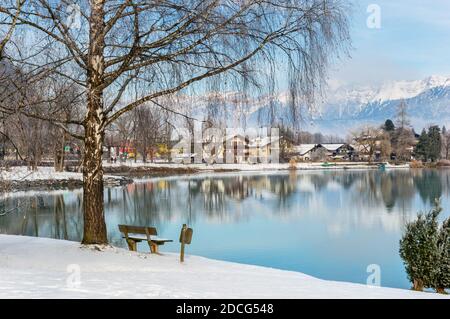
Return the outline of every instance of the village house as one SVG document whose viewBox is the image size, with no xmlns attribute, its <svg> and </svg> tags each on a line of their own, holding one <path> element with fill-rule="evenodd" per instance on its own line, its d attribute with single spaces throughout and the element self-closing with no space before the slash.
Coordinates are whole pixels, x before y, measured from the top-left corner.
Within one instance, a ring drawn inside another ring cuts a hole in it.
<svg viewBox="0 0 450 319">
<path fill-rule="evenodd" d="M 280 147 L 279 142 L 280 144 L 280 137 L 273 137 L 267 136 L 262 138 L 260 137 L 253 139 L 249 145 L 249 155 L 259 163 L 270 163 L 273 152 L 277 152 L 277 158 L 279 155 Z"/>
<path fill-rule="evenodd" d="M 310 161 L 311 159 L 312 152 L 316 149 L 317 144 L 301 144 L 293 147 L 293 150 L 291 154 L 291 158 L 292 158 L 299 161 Z"/>
<path fill-rule="evenodd" d="M 226 137 L 224 144 L 224 159 L 226 163 L 230 163 L 229 159 L 231 158 L 231 164 L 234 163 L 234 164 L 247 162 L 249 157 L 249 147 L 250 141 L 248 137 L 240 134 L 234 134 Z M 231 146 L 231 149 L 228 148 Z"/>
<path fill-rule="evenodd" d="M 225 163 L 234 164 L 247 162 L 249 158 L 249 149 L 250 139 L 246 136 L 239 134 L 230 134 L 225 137 L 222 142 L 214 140 L 204 141 L 202 146 L 203 158 L 202 162 L 207 162 L 211 164 L 218 163 Z M 211 144 L 218 145 L 217 146 L 211 146 Z"/>
<path fill-rule="evenodd" d="M 320 144 L 321 146 L 327 150 L 327 154 L 328 158 L 336 160 L 338 159 L 345 160 L 353 159 L 355 155 L 355 151 L 354 147 L 349 144 L 343 143 L 333 143 L 331 144 Z"/>
<path fill-rule="evenodd" d="M 293 150 L 290 157 L 300 161 L 323 160 L 353 160 L 356 154 L 354 147 L 349 144 L 343 143 L 331 143 L 327 144 L 301 144 L 293 147 Z"/>
<path fill-rule="evenodd" d="M 272 137 L 268 136 L 262 137 L 250 138 L 241 134 L 232 134 L 224 137 L 222 143 L 212 140 L 203 142 L 202 149 L 202 162 L 211 164 L 220 163 L 236 164 L 241 163 L 268 163 L 272 162 L 271 158 L 274 156 L 281 162 L 286 162 L 292 159 L 301 161 L 353 160 L 357 157 L 357 151 L 355 147 L 346 143 L 301 144 L 296 146 L 291 142 L 286 140 L 282 137 Z M 196 153 L 188 152 L 182 148 L 172 149 L 176 155 L 172 158 L 176 162 L 187 162 L 194 162 L 194 158 L 198 155 Z"/>
<path fill-rule="evenodd" d="M 204 141 L 201 146 L 201 159 L 197 158 L 197 160 L 201 160 L 201 162 L 210 164 L 227 162 L 227 153 L 228 155 L 228 159 L 230 163 L 242 163 L 247 161 L 249 156 L 249 138 L 239 134 L 235 134 L 233 135 L 229 135 L 224 138 L 222 142 L 212 140 Z M 198 154 L 195 151 L 194 145 L 191 145 L 190 149 L 185 145 L 177 143 L 171 150 L 172 154 L 172 160 L 176 163 L 194 163 Z M 219 146 L 209 146 L 212 144 L 211 143 Z"/>
<path fill-rule="evenodd" d="M 238 164 L 239 163 L 267 163 L 271 162 L 271 157 L 274 156 L 278 157 L 280 150 L 280 145 L 281 141 L 280 137 L 275 137 L 271 138 L 270 136 L 262 137 L 250 138 L 241 134 L 233 134 L 225 137 L 222 143 L 211 140 L 203 142 L 202 149 L 202 162 L 211 164 L 218 163 Z M 183 145 L 177 145 L 172 148 L 172 160 L 177 163 L 182 162 L 193 162 L 198 153 L 189 152 Z"/>
</svg>

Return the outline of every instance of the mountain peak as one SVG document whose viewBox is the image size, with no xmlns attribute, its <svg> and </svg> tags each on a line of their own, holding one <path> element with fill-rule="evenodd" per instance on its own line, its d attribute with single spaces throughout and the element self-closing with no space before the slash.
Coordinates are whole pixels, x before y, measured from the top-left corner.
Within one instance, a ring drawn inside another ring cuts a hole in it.
<svg viewBox="0 0 450 319">
<path fill-rule="evenodd" d="M 433 75 L 424 79 L 423 82 L 425 82 L 429 88 L 431 88 L 441 86 L 446 86 L 450 85 L 450 78 L 444 76 L 438 75 Z"/>
<path fill-rule="evenodd" d="M 381 102 L 391 100 L 409 99 L 419 95 L 424 92 L 432 88 L 450 86 L 450 78 L 439 75 L 433 75 L 421 80 L 410 80 L 388 81 L 379 85 L 356 85 L 342 86 L 330 92 L 328 99 L 329 103 L 334 104 L 350 103 L 365 104 L 372 102 Z"/>
</svg>

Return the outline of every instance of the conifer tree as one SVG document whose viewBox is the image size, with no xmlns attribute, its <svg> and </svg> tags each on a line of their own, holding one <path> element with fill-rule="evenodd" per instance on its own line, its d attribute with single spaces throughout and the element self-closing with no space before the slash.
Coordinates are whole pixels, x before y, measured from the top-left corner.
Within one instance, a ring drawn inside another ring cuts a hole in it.
<svg viewBox="0 0 450 319">
<path fill-rule="evenodd" d="M 432 126 L 429 128 L 428 135 L 428 158 L 432 161 L 434 162 L 440 159 L 442 143 L 441 138 L 441 131 L 439 127 L 440 126 Z"/>
<path fill-rule="evenodd" d="M 415 221 L 407 224 L 405 233 L 400 242 L 400 255 L 404 262 L 407 274 L 409 279 L 413 284 L 413 290 L 421 291 L 426 287 L 435 287 L 436 281 L 439 271 L 438 262 L 439 264 L 439 255 L 437 247 L 439 230 L 437 218 L 442 209 L 438 200 L 433 208 L 428 214 L 419 214 L 418 219 Z"/>
<path fill-rule="evenodd" d="M 415 152 L 417 157 L 425 161 L 428 161 L 428 146 L 429 144 L 428 139 L 428 135 L 425 129 L 423 129 L 421 134 L 419 138 L 418 145 L 417 143 Z"/>
<path fill-rule="evenodd" d="M 384 126 L 384 130 L 387 132 L 393 132 L 395 130 L 395 126 L 392 120 L 391 119 L 387 119 L 385 122 Z"/>
<path fill-rule="evenodd" d="M 439 263 L 438 272 L 436 275 L 436 279 L 434 284 L 435 288 L 438 293 L 445 293 L 445 289 L 450 289 L 450 217 L 446 220 L 445 220 L 440 230 L 438 238 L 437 246 L 439 257 Z"/>
</svg>

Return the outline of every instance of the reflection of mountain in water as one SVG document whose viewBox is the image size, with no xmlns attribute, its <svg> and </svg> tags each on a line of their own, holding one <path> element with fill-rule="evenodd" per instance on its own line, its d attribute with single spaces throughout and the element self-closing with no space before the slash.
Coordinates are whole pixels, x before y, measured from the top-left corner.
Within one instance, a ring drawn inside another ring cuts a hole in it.
<svg viewBox="0 0 450 319">
<path fill-rule="evenodd" d="M 423 170 L 373 171 L 336 171 L 249 175 L 245 174 L 227 174 L 212 176 L 195 176 L 176 179 L 161 179 L 132 184 L 124 187 L 105 189 L 105 207 L 110 239 L 114 243 L 122 242 L 116 227 L 120 223 L 139 225 L 154 225 L 162 228 L 167 223 L 194 223 L 200 220 L 212 223 L 236 223 L 258 217 L 287 219 L 311 216 L 318 219 L 334 232 L 339 233 L 350 228 L 371 227 L 381 227 L 389 229 L 398 229 L 420 209 L 414 199 L 418 197 L 425 206 L 429 207 L 436 197 L 449 194 L 450 175 L 448 170 Z M 17 207 L 21 208 L 0 218 L 0 232 L 79 240 L 82 232 L 81 192 L 54 193 L 15 196 L 0 202 L 2 211 Z"/>
</svg>

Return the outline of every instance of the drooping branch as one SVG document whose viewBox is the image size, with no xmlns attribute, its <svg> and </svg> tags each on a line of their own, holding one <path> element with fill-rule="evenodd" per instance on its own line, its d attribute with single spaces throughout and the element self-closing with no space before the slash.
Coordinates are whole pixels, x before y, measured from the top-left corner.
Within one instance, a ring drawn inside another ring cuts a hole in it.
<svg viewBox="0 0 450 319">
<path fill-rule="evenodd" d="M 280 0 L 251 0 L 242 2 L 211 0 L 194 0 L 190 2 L 179 0 L 162 0 L 155 2 L 125 0 L 120 2 L 104 0 L 104 4 L 101 48 L 104 73 L 94 89 L 106 96 L 115 96 L 110 100 L 105 100 L 102 111 L 104 118 L 102 126 L 106 127 L 123 114 L 146 102 L 184 90 L 198 88 L 205 93 L 207 80 L 220 76 L 224 79 L 217 87 L 218 91 L 228 89 L 231 75 L 236 77 L 237 90 L 248 90 L 248 86 L 254 86 L 261 92 L 274 90 L 275 84 L 264 85 L 264 81 L 274 81 L 278 76 L 265 74 L 260 70 L 267 67 L 264 63 L 271 65 L 269 72 L 278 72 L 272 61 L 287 66 L 292 114 L 296 117 L 300 114 L 299 105 L 312 105 L 321 86 L 320 82 L 325 76 L 328 62 L 345 49 L 348 36 L 345 0 L 293 0 L 288 2 Z M 83 25 L 76 31 L 63 21 L 64 7 L 68 2 L 57 3 L 49 0 L 28 0 L 27 4 L 16 18 L 18 24 L 35 31 L 36 39 L 43 43 L 22 60 L 25 65 L 45 69 L 72 82 L 87 92 L 91 89 L 88 82 L 90 67 L 87 63 L 90 41 L 90 25 Z M 82 0 L 74 1 L 84 8 L 80 13 L 89 22 L 93 3 Z M 141 83 L 141 94 L 131 97 L 130 83 Z M 53 63 L 62 54 L 68 62 L 63 64 Z M 15 11 L 7 9 L 5 13 L 11 17 L 15 17 Z M 48 60 L 55 66 L 48 68 Z M 241 83 L 237 78 L 245 79 Z M 117 110 L 119 105 L 126 105 Z"/>
<path fill-rule="evenodd" d="M 0 135 L 1 135 L 9 141 L 13 147 L 15 149 L 16 153 L 21 160 L 23 161 L 25 160 L 20 153 L 19 149 L 18 148 L 13 141 L 8 135 L 1 131 L 0 130 Z"/>
<path fill-rule="evenodd" d="M 12 19 L 11 23 L 7 32 L 3 39 L 1 39 L 0 44 L 0 61 L 1 61 L 4 55 L 4 50 L 7 43 L 11 38 L 12 36 L 21 12 L 22 7 L 26 0 L 17 0 L 16 3 L 16 11 L 12 17 Z M 7 9 L 0 6 L 0 13 L 4 13 L 8 14 L 9 12 Z"/>
<path fill-rule="evenodd" d="M 270 41 L 271 35 L 266 38 L 260 45 L 249 54 L 245 56 L 239 60 L 222 67 L 217 68 L 206 72 L 181 83 L 171 88 L 148 95 L 137 100 L 127 105 L 110 116 L 106 120 L 104 125 L 109 125 L 123 114 L 132 110 L 145 102 L 150 101 L 162 96 L 169 95 L 182 90 L 191 84 L 202 80 L 225 72 L 233 68 L 254 56 L 256 54 Z"/>
</svg>

